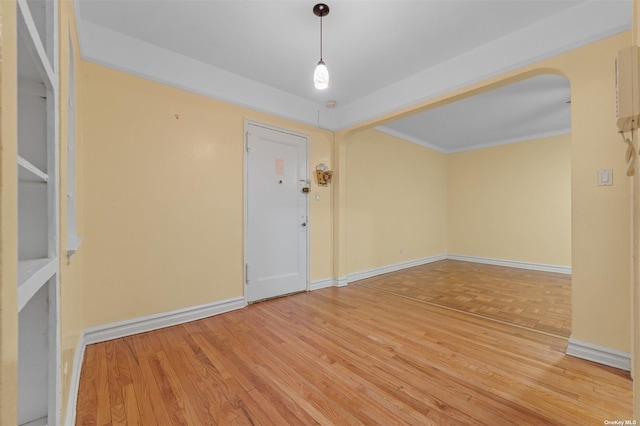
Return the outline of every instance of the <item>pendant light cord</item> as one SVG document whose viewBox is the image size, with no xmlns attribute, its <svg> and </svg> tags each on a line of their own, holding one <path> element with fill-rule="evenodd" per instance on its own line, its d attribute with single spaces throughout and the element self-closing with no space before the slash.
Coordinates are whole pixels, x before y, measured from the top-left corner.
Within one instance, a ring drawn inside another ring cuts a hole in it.
<svg viewBox="0 0 640 426">
<path fill-rule="evenodd" d="M 321 13 L 320 20 L 320 61 L 324 60 L 323 59 L 323 26 L 322 22 L 323 18 L 323 16 Z"/>
</svg>

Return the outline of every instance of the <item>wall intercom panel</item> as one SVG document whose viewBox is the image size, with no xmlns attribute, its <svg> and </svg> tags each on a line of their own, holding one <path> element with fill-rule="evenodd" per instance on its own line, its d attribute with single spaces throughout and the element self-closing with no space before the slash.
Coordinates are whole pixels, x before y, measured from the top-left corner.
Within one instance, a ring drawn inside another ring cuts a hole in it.
<svg viewBox="0 0 640 426">
<path fill-rule="evenodd" d="M 638 50 L 637 45 L 623 50 L 618 53 L 616 64 L 616 103 L 617 123 L 618 131 L 622 133 L 637 129 L 640 121 L 640 80 Z"/>
</svg>

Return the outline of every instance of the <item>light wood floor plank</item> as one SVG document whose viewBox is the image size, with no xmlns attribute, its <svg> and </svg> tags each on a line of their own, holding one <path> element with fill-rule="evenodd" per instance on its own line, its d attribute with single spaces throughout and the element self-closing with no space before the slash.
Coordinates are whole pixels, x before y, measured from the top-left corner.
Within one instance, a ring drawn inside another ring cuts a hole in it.
<svg viewBox="0 0 640 426">
<path fill-rule="evenodd" d="M 122 373 L 118 365 L 115 350 L 116 341 L 105 342 L 104 348 L 106 356 L 106 364 L 109 395 L 111 410 L 111 421 L 113 425 L 126 425 L 127 423 L 123 394 L 123 384 L 121 380 L 121 375 Z"/>
<path fill-rule="evenodd" d="M 563 277 L 513 269 L 442 263 L 424 273 L 407 271 L 376 278 L 372 284 L 323 289 L 259 303 L 237 311 L 165 329 L 89 346 L 85 356 L 78 395 L 77 420 L 78 425 L 113 424 L 185 425 L 190 424 L 271 425 L 356 424 L 497 425 L 528 424 L 536 425 L 601 424 L 607 419 L 632 419 L 631 382 L 628 373 L 565 355 L 567 340 L 562 334 L 568 323 L 558 318 L 570 311 L 560 299 L 564 289 Z M 439 300 L 457 300 L 452 307 L 419 297 L 423 287 L 452 280 L 473 281 L 452 286 L 448 296 L 445 286 L 437 285 Z M 533 298 L 536 280 L 544 282 L 539 291 L 554 290 L 546 305 L 538 301 L 528 307 L 524 299 Z M 472 304 L 466 309 L 457 304 L 467 298 L 461 289 L 469 289 Z M 513 289 L 527 287 L 522 297 Z M 484 284 L 492 296 L 481 293 Z M 478 307 L 483 299 L 489 309 Z"/>
<path fill-rule="evenodd" d="M 336 392 L 336 383 L 327 384 L 324 380 L 325 376 L 321 367 L 301 374 L 295 367 L 296 363 L 300 362 L 300 353 L 278 350 L 272 347 L 274 341 L 279 345 L 287 345 L 291 343 L 286 340 L 288 333 L 283 333 L 280 338 L 279 334 L 271 331 L 267 327 L 263 327 L 262 332 L 255 336 L 263 346 L 264 350 L 260 356 L 266 367 L 277 375 L 285 377 L 298 388 L 300 392 L 307 395 L 306 399 L 311 403 L 319 418 L 315 418 L 321 423 L 326 423 L 326 418 L 330 418 L 341 423 L 350 424 L 361 422 L 372 422 L 372 418 L 366 415 L 364 410 L 352 410 L 357 402 L 347 394 Z M 268 318 L 260 318 L 259 321 L 268 321 Z"/>
<path fill-rule="evenodd" d="M 78 394 L 83 396 L 86 403 L 77 407 L 76 417 L 79 423 L 89 425 L 102 424 L 104 423 L 98 423 L 97 414 L 99 388 L 98 377 L 101 371 L 105 370 L 98 367 L 97 354 L 99 347 L 95 345 L 86 348 L 81 373 L 81 379 L 78 389 Z M 110 407 L 100 404 L 105 411 L 109 413 L 109 424 L 110 422 Z"/>
<path fill-rule="evenodd" d="M 571 333 L 571 280 L 569 275 L 523 270 L 498 266 L 448 260 L 444 260 L 359 281 L 354 284 L 437 305 L 470 313 L 559 336 L 568 337 Z M 422 284 L 428 282 L 428 287 Z"/>
<path fill-rule="evenodd" d="M 97 396 L 96 408 L 97 413 L 96 418 L 98 425 L 108 425 L 112 424 L 112 414 L 110 398 L 109 383 L 109 375 L 108 368 L 106 368 L 107 362 L 106 345 L 96 346 L 96 365 L 97 369 L 96 376 L 97 379 L 95 385 Z"/>
<path fill-rule="evenodd" d="M 133 379 L 132 367 L 130 362 L 129 351 L 124 339 L 114 341 L 115 351 L 120 377 L 119 383 L 122 390 L 126 420 L 126 425 L 138 425 L 143 423 L 140 417 L 146 417 L 148 423 L 156 420 L 152 417 L 149 417 L 149 408 L 141 398 L 140 404 L 137 399 Z M 138 386 L 144 385 L 143 383 L 139 383 Z"/>
<path fill-rule="evenodd" d="M 400 358 L 394 353 L 381 352 L 387 356 L 380 357 L 373 363 L 363 362 L 359 360 L 347 359 L 340 360 L 344 363 L 352 365 L 352 368 L 359 368 L 356 372 L 358 376 L 368 378 L 374 383 L 369 383 L 369 387 L 378 385 L 382 391 L 388 391 L 390 395 L 397 394 L 396 390 L 401 386 L 397 383 L 393 383 L 396 377 L 401 377 L 404 382 L 404 393 L 408 393 L 407 386 L 415 376 L 420 378 L 417 386 L 424 386 L 423 380 L 428 376 L 428 371 L 421 371 L 420 367 L 416 368 L 416 364 L 409 359 L 403 359 L 401 364 L 404 371 L 395 371 L 399 375 L 387 374 L 387 370 L 394 367 L 394 362 Z M 418 398 L 403 399 L 406 404 L 419 412 L 432 412 L 434 407 L 443 412 L 447 408 L 451 412 L 454 408 L 445 406 L 438 399 L 434 399 L 432 395 L 440 393 L 442 395 L 447 390 L 437 387 L 433 387 L 428 394 L 422 395 Z M 347 337 L 344 341 L 338 343 L 338 347 L 345 344 L 348 348 L 350 341 L 357 341 L 359 348 L 358 354 L 365 360 L 370 349 L 367 341 L 372 336 L 364 337 L 360 335 Z M 441 361 L 452 356 L 440 348 L 429 354 L 423 345 L 416 357 L 423 358 L 426 354 L 428 359 L 437 358 Z M 457 406 L 464 407 L 471 397 L 469 388 L 460 387 L 457 392 L 464 397 L 458 400 Z M 461 367 L 456 363 L 450 363 L 445 368 L 455 371 Z M 460 375 L 468 386 L 468 374 L 461 370 Z M 451 402 L 455 401 L 457 395 L 449 395 L 443 399 Z M 386 386 L 379 381 L 388 377 L 391 382 L 390 386 Z M 367 365 L 381 366 L 372 371 L 367 371 Z M 458 423 L 469 423 L 470 419 L 457 419 Z M 336 342 L 324 341 L 324 346 L 330 346 Z M 373 341 L 372 347 L 378 346 L 380 342 Z M 307 328 L 313 329 L 313 324 L 306 324 Z M 321 327 L 326 327 L 326 322 L 317 330 L 321 332 Z M 452 378 L 449 374 L 447 379 L 450 383 Z M 443 422 L 442 418 L 438 417 L 438 422 Z M 414 346 L 418 343 L 413 342 L 410 346 Z M 355 351 L 349 348 L 349 352 Z M 513 412 L 510 416 L 513 420 Z M 317 304 L 315 308 L 320 309 Z"/>
<path fill-rule="evenodd" d="M 145 343 L 145 339 L 143 335 L 138 335 L 124 338 L 123 341 L 130 347 L 130 352 L 135 359 L 135 367 L 132 371 L 132 379 L 138 400 L 141 405 L 141 416 L 143 424 L 172 424 L 170 415 L 167 410 L 167 404 L 164 403 L 160 389 L 158 386 L 149 362 L 150 356 L 154 354 Z M 148 413 L 148 408 L 149 403 L 153 413 Z"/>
<path fill-rule="evenodd" d="M 202 341 L 200 344 L 195 340 L 193 335 L 189 334 L 187 340 L 201 366 L 200 372 L 203 382 L 209 383 L 209 410 L 214 417 L 214 421 L 218 424 L 224 424 L 229 422 L 236 423 L 251 423 L 246 414 L 247 410 L 247 405 L 244 401 L 251 401 L 252 397 L 249 392 L 242 390 L 237 381 L 227 373 L 225 379 L 225 375 L 220 371 L 221 363 L 207 357 L 207 347 L 206 341 Z M 261 409 L 271 407 L 267 404 L 262 405 L 252 413 L 259 422 L 263 422 L 271 417 Z"/>
</svg>

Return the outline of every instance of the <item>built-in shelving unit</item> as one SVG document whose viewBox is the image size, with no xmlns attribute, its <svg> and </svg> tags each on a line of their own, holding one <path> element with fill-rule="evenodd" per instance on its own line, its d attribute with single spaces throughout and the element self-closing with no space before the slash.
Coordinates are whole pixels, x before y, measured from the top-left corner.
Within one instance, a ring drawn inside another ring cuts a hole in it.
<svg viewBox="0 0 640 426">
<path fill-rule="evenodd" d="M 56 425 L 60 420 L 59 384 L 59 251 L 58 113 L 57 36 L 57 0 L 17 0 L 18 52 L 18 228 L 18 338 L 19 342 L 18 375 L 18 425 Z"/>
<path fill-rule="evenodd" d="M 18 155 L 19 177 L 20 182 L 41 182 L 45 183 L 48 182 L 48 175 L 44 172 L 39 169 L 27 160 L 19 156 Z M 26 173 L 21 173 L 24 171 Z"/>
<path fill-rule="evenodd" d="M 57 259 L 39 259 L 20 261 L 18 267 L 18 306 L 20 311 L 34 296 L 47 281 L 56 274 L 58 266 Z"/>
</svg>

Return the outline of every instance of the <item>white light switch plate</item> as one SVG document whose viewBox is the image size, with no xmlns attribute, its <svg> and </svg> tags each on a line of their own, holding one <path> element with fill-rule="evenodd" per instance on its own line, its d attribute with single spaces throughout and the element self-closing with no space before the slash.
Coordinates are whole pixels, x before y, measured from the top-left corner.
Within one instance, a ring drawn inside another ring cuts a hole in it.
<svg viewBox="0 0 640 426">
<path fill-rule="evenodd" d="M 612 186 L 613 184 L 613 173 L 612 169 L 599 169 L 598 172 L 598 186 Z"/>
</svg>

